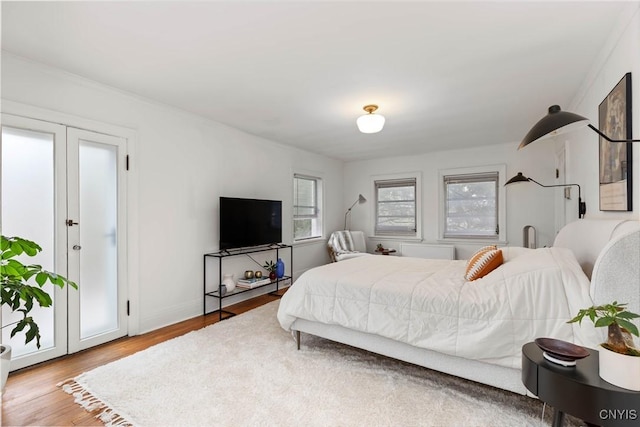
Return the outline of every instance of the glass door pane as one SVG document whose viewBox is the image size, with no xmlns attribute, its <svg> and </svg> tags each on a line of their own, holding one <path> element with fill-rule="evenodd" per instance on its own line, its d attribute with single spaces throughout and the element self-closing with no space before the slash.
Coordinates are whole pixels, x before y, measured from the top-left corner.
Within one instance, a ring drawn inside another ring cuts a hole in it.
<svg viewBox="0 0 640 427">
<path fill-rule="evenodd" d="M 114 330 L 118 327 L 118 315 L 117 226 L 117 147 L 83 140 L 79 141 L 79 182 L 81 227 L 80 232 L 81 259 L 80 282 L 80 338 L 83 339 Z"/>
<path fill-rule="evenodd" d="M 64 218 L 66 191 L 65 164 L 65 128 L 59 125 L 3 114 L 1 149 L 2 159 L 1 195 L 2 209 L 2 234 L 6 236 L 17 236 L 36 242 L 43 250 L 34 257 L 23 256 L 18 259 L 23 263 L 41 265 L 44 269 L 66 275 L 66 242 Z M 42 288 L 53 298 L 53 306 L 41 308 L 36 302 L 30 314 L 39 326 L 41 337 L 41 348 L 37 348 L 35 339 L 25 346 L 25 331 L 20 332 L 10 339 L 11 328 L 10 324 L 22 318 L 21 313 L 12 313 L 8 307 L 2 307 L 2 325 L 10 325 L 2 329 L 2 342 L 12 346 L 12 370 L 43 361 L 66 353 L 66 292 L 48 283 Z M 33 278 L 30 283 L 35 285 Z"/>
<path fill-rule="evenodd" d="M 26 264 L 38 264 L 50 271 L 54 270 L 54 171 L 53 163 L 54 139 L 52 134 L 41 133 L 27 130 L 2 127 L 2 233 L 6 236 L 18 236 L 37 242 L 44 250 L 34 257 L 23 256 L 19 260 Z M 41 345 L 43 349 L 52 347 L 54 343 L 54 311 L 50 308 L 42 308 L 36 305 L 31 313 L 40 328 L 42 338 Z M 24 334 L 18 334 L 10 343 L 14 356 L 19 356 L 36 350 L 35 340 L 25 347 L 24 342 Z M 9 309 L 3 306 L 3 324 L 9 324 L 22 318 L 21 313 L 11 313 Z M 2 328 L 3 342 L 9 342 L 11 327 Z M 49 282 L 44 288 L 47 293 L 52 294 L 52 286 Z"/>
</svg>

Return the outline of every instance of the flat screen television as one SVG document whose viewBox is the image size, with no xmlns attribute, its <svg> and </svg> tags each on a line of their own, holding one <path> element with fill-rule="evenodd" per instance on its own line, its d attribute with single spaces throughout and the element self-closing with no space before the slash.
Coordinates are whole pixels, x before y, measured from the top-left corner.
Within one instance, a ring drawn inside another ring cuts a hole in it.
<svg viewBox="0 0 640 427">
<path fill-rule="evenodd" d="M 280 243 L 282 239 L 282 201 L 224 197 L 220 197 L 220 239 L 219 246 L 220 250 L 258 246 Z"/>
</svg>

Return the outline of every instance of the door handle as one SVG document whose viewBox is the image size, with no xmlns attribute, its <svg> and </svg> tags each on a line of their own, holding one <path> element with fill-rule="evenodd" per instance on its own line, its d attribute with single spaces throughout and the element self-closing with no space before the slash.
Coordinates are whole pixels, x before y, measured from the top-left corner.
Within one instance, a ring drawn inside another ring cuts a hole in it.
<svg viewBox="0 0 640 427">
<path fill-rule="evenodd" d="M 80 250 L 81 248 L 81 246 L 79 245 L 73 245 L 72 249 L 75 250 Z"/>
<path fill-rule="evenodd" d="M 71 219 L 69 219 L 65 221 L 66 225 L 69 226 L 77 225 L 80 223 L 76 222 L 75 222 Z"/>
</svg>

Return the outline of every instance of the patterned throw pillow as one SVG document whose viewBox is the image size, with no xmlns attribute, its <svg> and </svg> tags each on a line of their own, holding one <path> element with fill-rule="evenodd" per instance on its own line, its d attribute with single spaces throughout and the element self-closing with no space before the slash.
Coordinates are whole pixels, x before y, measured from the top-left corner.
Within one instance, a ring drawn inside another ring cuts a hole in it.
<svg viewBox="0 0 640 427">
<path fill-rule="evenodd" d="M 483 277 L 501 265 L 503 261 L 502 251 L 495 246 L 486 246 L 477 251 L 470 259 L 467 264 L 465 275 L 465 280 L 472 281 Z"/>
<path fill-rule="evenodd" d="M 489 245 L 487 246 L 482 247 L 476 251 L 472 257 L 472 258 L 478 254 L 485 252 L 489 250 L 496 250 L 498 246 L 494 245 Z"/>
</svg>

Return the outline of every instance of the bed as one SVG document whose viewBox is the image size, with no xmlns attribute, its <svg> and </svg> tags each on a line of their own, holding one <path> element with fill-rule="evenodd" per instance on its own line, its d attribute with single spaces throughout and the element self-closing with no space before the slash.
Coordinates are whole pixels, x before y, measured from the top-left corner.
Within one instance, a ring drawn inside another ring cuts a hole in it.
<svg viewBox="0 0 640 427">
<path fill-rule="evenodd" d="M 551 248 L 530 249 L 515 247 L 502 248 L 504 263 L 483 278 L 470 282 L 464 279 L 466 260 L 437 260 L 402 257 L 362 257 L 311 269 L 300 276 L 281 300 L 277 318 L 284 329 L 293 331 L 300 347 L 301 333 L 311 334 L 467 379 L 523 394 L 528 394 L 521 381 L 521 346 L 537 337 L 554 337 L 593 348 L 604 339 L 602 330 L 593 328 L 590 324 L 566 324 L 581 308 L 614 299 L 629 303 L 632 310 L 640 310 L 640 222 L 619 220 L 581 220 L 563 227 Z"/>
</svg>

